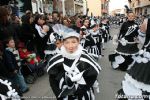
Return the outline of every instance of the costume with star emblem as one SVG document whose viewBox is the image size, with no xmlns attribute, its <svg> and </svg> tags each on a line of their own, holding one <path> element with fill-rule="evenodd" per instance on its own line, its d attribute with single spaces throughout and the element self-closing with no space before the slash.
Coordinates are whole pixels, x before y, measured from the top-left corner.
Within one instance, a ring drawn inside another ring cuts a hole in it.
<svg viewBox="0 0 150 100">
<path fill-rule="evenodd" d="M 54 56 L 49 62 L 49 66 L 47 70 L 47 71 L 49 75 L 50 84 L 54 93 L 58 100 L 95 100 L 95 98 L 93 88 L 96 85 L 98 90 L 98 84 L 96 79 L 101 69 L 101 68 L 88 54 L 83 48 L 81 45 L 79 45 L 77 51 L 76 51 L 73 53 L 72 54 L 68 53 L 64 47 L 61 48 L 61 53 Z M 97 84 L 95 84 L 96 82 Z"/>
<path fill-rule="evenodd" d="M 142 97 L 139 99 L 133 99 L 136 100 L 150 100 L 150 18 L 148 21 L 146 35 L 144 44 L 142 48 L 138 54 L 138 55 L 134 57 L 134 59 L 135 63 L 133 65 L 127 72 L 125 75 L 124 80 L 122 82 L 122 89 L 118 91 L 118 94 L 122 95 L 131 96 L 131 95 L 135 97 Z M 126 100 L 124 99 L 118 99 L 121 100 Z"/>
<path fill-rule="evenodd" d="M 129 21 L 129 20 L 126 22 L 124 22 L 120 30 L 120 32 L 118 36 L 118 45 L 115 51 L 115 54 L 113 54 L 109 55 L 109 60 L 111 63 L 113 68 L 115 69 L 119 69 L 125 71 L 133 64 L 133 55 L 135 55 L 139 52 L 138 43 L 136 41 L 138 35 L 138 31 L 139 27 L 138 26 L 134 21 Z"/>
</svg>

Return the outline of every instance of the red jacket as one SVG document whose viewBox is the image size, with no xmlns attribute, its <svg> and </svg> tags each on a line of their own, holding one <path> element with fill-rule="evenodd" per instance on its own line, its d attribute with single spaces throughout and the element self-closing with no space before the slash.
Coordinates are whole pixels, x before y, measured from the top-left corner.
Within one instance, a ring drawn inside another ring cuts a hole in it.
<svg viewBox="0 0 150 100">
<path fill-rule="evenodd" d="M 19 50 L 19 54 L 21 59 L 28 59 L 28 55 L 31 54 L 33 53 L 28 51 L 28 49 L 26 52 L 22 51 L 24 50 L 20 48 Z M 36 62 L 34 60 L 34 58 L 30 60 L 29 63 L 31 64 L 35 64 Z M 36 58 L 38 61 L 39 63 L 41 61 L 40 57 L 36 56 Z"/>
</svg>

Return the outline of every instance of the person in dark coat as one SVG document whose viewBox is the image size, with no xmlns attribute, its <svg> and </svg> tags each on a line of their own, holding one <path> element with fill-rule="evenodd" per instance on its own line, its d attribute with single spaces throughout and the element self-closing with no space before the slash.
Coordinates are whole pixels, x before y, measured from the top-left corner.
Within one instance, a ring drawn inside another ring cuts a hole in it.
<svg viewBox="0 0 150 100">
<path fill-rule="evenodd" d="M 16 84 L 19 88 L 21 92 L 22 93 L 26 92 L 30 89 L 26 86 L 28 85 L 26 84 L 23 76 L 21 72 L 21 63 L 19 53 L 17 49 L 16 51 L 14 39 L 12 37 L 8 37 L 5 41 L 5 46 L 6 46 L 3 54 L 4 64 L 6 66 L 8 73 L 9 71 L 9 76 L 7 77 L 11 82 L 12 80 L 12 83 Z"/>
<path fill-rule="evenodd" d="M 34 37 L 35 35 L 34 39 L 34 43 L 36 47 L 37 53 L 43 60 L 44 58 L 44 49 L 46 48 L 48 39 L 50 34 L 48 31 L 49 31 L 49 26 L 45 25 L 45 23 L 46 17 L 43 15 L 38 15 L 35 17 L 34 24 Z"/>
<path fill-rule="evenodd" d="M 14 38 L 15 42 L 19 41 L 18 40 L 18 33 L 16 27 L 11 23 L 10 18 L 10 14 L 7 8 L 6 8 L 2 6 L 0 6 L 0 17 L 1 15 L 0 20 L 0 41 L 3 45 L 3 41 L 7 38 L 10 37 L 10 36 Z"/>
<path fill-rule="evenodd" d="M 19 38 L 21 42 L 25 43 L 25 45 L 29 51 L 35 51 L 34 38 L 34 33 L 33 35 L 34 29 L 33 21 L 34 21 L 33 17 L 31 13 L 28 13 L 22 16 L 22 24 L 20 28 L 20 31 Z"/>
</svg>

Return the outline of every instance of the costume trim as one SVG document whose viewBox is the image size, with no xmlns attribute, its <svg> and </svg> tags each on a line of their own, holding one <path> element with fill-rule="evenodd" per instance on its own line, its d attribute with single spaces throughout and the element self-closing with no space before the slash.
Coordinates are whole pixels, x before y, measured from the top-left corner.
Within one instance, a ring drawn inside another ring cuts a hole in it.
<svg viewBox="0 0 150 100">
<path fill-rule="evenodd" d="M 81 61 L 87 62 L 92 66 L 94 67 L 98 74 L 99 74 L 100 71 L 99 71 L 97 67 L 95 67 L 95 65 L 91 62 L 88 60 L 84 58 L 80 58 Z"/>
<path fill-rule="evenodd" d="M 124 46 L 126 46 L 128 44 L 134 44 L 138 42 L 127 42 L 129 41 L 124 38 L 120 39 L 122 40 L 117 40 Z"/>
<path fill-rule="evenodd" d="M 116 50 L 115 51 L 115 52 L 121 55 L 129 56 L 130 55 L 137 55 L 139 52 L 132 54 L 123 53 Z"/>
<path fill-rule="evenodd" d="M 130 75 L 126 73 L 125 77 L 125 81 L 129 82 L 130 83 L 136 87 L 136 88 L 141 89 L 144 91 L 150 92 L 150 85 L 149 84 L 145 84 L 136 80 L 131 77 L 133 76 L 130 76 Z"/>
<path fill-rule="evenodd" d="M 5 99 L 11 98 L 16 100 L 20 100 L 20 98 L 18 94 L 15 89 L 14 89 L 11 87 L 12 83 L 7 80 L 4 80 L 0 79 L 0 83 L 6 86 L 7 86 L 8 92 L 7 91 L 7 96 L 3 96 L 5 95 L 0 94 L 0 97 L 2 97 L 2 100 L 7 100 Z"/>
<path fill-rule="evenodd" d="M 64 61 L 64 58 L 62 58 L 58 60 L 52 64 L 47 68 L 47 72 L 49 72 L 50 69 L 55 65 Z"/>
<path fill-rule="evenodd" d="M 93 58 L 89 57 L 91 56 L 87 54 L 83 54 L 84 56 L 89 58 L 89 62 L 90 61 L 95 65 L 98 67 L 99 71 L 102 70 L 100 66 L 97 62 L 95 62 Z M 84 58 L 84 57 L 83 56 L 83 58 Z"/>
</svg>

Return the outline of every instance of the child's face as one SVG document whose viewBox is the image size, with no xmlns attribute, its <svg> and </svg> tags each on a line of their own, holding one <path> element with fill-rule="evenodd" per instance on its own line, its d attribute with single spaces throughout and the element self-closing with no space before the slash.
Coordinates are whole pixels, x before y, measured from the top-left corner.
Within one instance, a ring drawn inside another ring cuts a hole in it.
<svg viewBox="0 0 150 100">
<path fill-rule="evenodd" d="M 89 25 L 89 20 L 85 20 L 84 23 L 84 24 L 87 28 Z"/>
<path fill-rule="evenodd" d="M 93 29 L 94 33 L 95 32 L 98 30 L 98 26 L 95 26 Z"/>
<path fill-rule="evenodd" d="M 69 38 L 65 40 L 64 40 L 63 44 L 67 52 L 72 53 L 73 53 L 78 49 L 79 41 L 77 38 L 71 37 L 73 38 Z"/>
<path fill-rule="evenodd" d="M 15 48 L 15 44 L 14 40 L 10 40 L 7 45 L 7 47 L 14 48 Z"/>
<path fill-rule="evenodd" d="M 128 19 L 129 21 L 133 21 L 135 18 L 135 17 L 134 13 L 129 13 L 128 15 Z"/>
<path fill-rule="evenodd" d="M 61 40 L 57 40 L 55 44 L 56 44 L 57 48 L 59 48 L 60 49 L 63 44 Z"/>
</svg>

